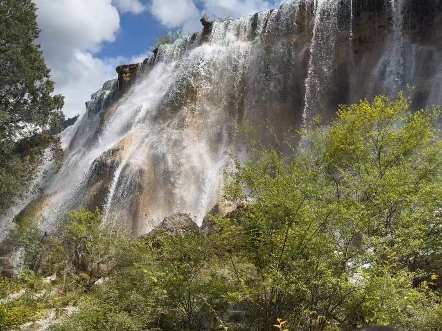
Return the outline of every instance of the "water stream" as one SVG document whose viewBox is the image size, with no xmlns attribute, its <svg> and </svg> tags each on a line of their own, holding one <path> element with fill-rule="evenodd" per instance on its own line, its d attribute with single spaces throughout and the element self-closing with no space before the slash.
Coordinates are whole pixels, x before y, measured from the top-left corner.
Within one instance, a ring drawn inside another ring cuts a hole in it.
<svg viewBox="0 0 442 331">
<path fill-rule="evenodd" d="M 281 134 L 291 127 L 309 127 L 316 116 L 332 117 L 338 104 L 350 102 L 379 93 L 394 95 L 408 84 L 415 86 L 412 96 L 419 106 L 442 102 L 442 41 L 438 36 L 440 25 L 426 22 L 425 30 L 418 27 L 420 21 L 409 15 L 414 0 L 384 0 L 382 9 L 368 2 L 328 0 L 292 0 L 284 3 L 280 8 L 233 20 L 216 21 L 209 35 L 197 34 L 179 39 L 174 44 L 161 46 L 156 57 L 152 55 L 140 69 L 142 73 L 134 85 L 119 97 L 117 80 L 109 81 L 93 96 L 86 113 L 77 123 L 62 134 L 65 151 L 64 165 L 58 173 L 42 183 L 42 194 L 32 195 L 1 218 L 0 225 L 9 227 L 13 217 L 33 199 L 41 201 L 42 228 L 49 230 L 70 210 L 83 207 L 100 208 L 107 219 L 114 218 L 119 220 L 135 233 L 145 233 L 165 217 L 177 212 L 189 213 L 198 224 L 204 216 L 220 199 L 224 180 L 223 171 L 231 165 L 226 151 L 239 152 L 234 137 L 244 119 L 256 129 L 253 137 L 269 144 L 274 143 L 269 127 Z M 425 0 L 420 6 L 430 6 L 440 0 Z"/>
</svg>

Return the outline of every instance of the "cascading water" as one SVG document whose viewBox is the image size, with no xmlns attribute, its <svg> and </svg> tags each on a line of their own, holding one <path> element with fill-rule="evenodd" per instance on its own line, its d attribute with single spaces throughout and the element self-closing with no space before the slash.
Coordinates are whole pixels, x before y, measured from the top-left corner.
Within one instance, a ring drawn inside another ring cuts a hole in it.
<svg viewBox="0 0 442 331">
<path fill-rule="evenodd" d="M 144 233 L 165 217 L 177 212 L 190 213 L 198 224 L 220 198 L 223 182 L 223 170 L 230 165 L 225 151 L 235 150 L 234 139 L 239 122 L 246 120 L 256 128 L 255 138 L 274 145 L 268 126 L 280 134 L 293 127 L 309 126 L 315 116 L 320 115 L 327 120 L 332 117 L 338 104 L 354 102 L 361 98 L 371 98 L 375 93 L 394 94 L 408 84 L 415 86 L 411 96 L 418 106 L 442 102 L 442 28 L 437 23 L 442 17 L 442 11 L 435 7 L 441 0 L 378 0 L 374 1 L 292 0 L 286 2 L 277 10 L 271 10 L 244 18 L 214 23 L 212 30 L 179 39 L 172 45 L 164 45 L 139 68 L 138 78 L 131 87 L 118 86 L 118 80 L 108 81 L 88 104 L 86 113 L 76 124 L 63 134 L 63 143 L 66 148 L 64 163 L 59 173 L 42 183 L 44 189 L 41 195 L 33 195 L 10 211 L 0 222 L 4 226 L 32 199 L 36 199 L 42 219 L 41 226 L 49 230 L 70 210 L 86 206 L 91 208 L 100 207 L 107 219 L 113 217 L 123 222 L 135 233 Z"/>
<path fill-rule="evenodd" d="M 350 0 L 350 33 L 349 38 L 351 42 L 353 38 L 353 31 L 354 13 L 354 0 Z"/>
<path fill-rule="evenodd" d="M 387 48 L 380 63 L 375 73 L 376 78 L 372 81 L 382 82 L 382 93 L 393 96 L 404 88 L 404 54 L 406 47 L 406 38 L 404 32 L 404 8 L 407 0 L 389 0 L 389 4 L 392 15 L 392 32 L 389 37 L 387 43 Z"/>
<path fill-rule="evenodd" d="M 325 113 L 329 107 L 325 102 L 323 95 L 329 94 L 330 79 L 334 64 L 336 33 L 338 30 L 338 19 L 337 14 L 339 2 L 336 0 L 316 0 L 314 4 L 314 20 L 313 35 L 310 47 L 310 58 L 308 68 L 308 74 L 305 83 L 305 105 L 302 118 L 303 122 L 303 126 L 309 126 L 313 114 L 320 115 Z"/>
</svg>

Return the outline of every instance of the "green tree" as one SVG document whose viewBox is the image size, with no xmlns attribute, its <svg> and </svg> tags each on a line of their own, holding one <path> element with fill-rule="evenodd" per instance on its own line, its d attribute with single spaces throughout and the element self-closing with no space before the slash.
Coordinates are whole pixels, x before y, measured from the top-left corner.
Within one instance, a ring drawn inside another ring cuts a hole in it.
<svg viewBox="0 0 442 331">
<path fill-rule="evenodd" d="M 409 111 L 410 101 L 399 94 L 396 99 L 379 96 L 371 102 L 364 100 L 354 105 L 340 107 L 337 118 L 328 125 L 302 131 L 291 141 L 278 142 L 276 149 L 252 143 L 249 161 L 243 164 L 236 159 L 237 166 L 226 189 L 226 198 L 237 201 L 239 208 L 224 217 L 211 215 L 210 231 L 175 235 L 158 231 L 137 239 L 122 239 L 102 222 L 98 212 L 83 211 L 71 213 L 55 233 L 43 238 L 41 232 L 30 232 L 25 259 L 29 267 L 65 275 L 60 292 L 72 291 L 80 311 L 62 323 L 51 326 L 53 330 L 214 330 L 272 330 L 276 327 L 299 331 L 352 331 L 370 325 L 388 325 L 404 331 L 439 331 L 442 324 L 440 275 L 442 257 L 440 200 L 442 183 L 442 146 L 439 126 L 441 115 L 438 110 Z M 27 303 L 18 301 L 0 307 L 0 316 L 7 325 L 19 325 L 39 309 L 32 300 Z M 104 277 L 97 286 L 90 286 L 99 277 Z M 66 286 L 66 278 L 77 286 Z"/>
<path fill-rule="evenodd" d="M 375 98 L 371 103 L 365 100 L 351 106 L 341 106 L 337 117 L 328 127 L 318 126 L 312 130 L 302 130 L 296 144 L 281 142 L 278 149 L 252 144 L 249 161 L 243 164 L 236 160 L 237 168 L 226 191 L 228 199 L 236 201 L 246 206 L 240 213 L 222 222 L 233 256 L 252 263 L 258 276 L 244 275 L 242 291 L 246 309 L 254 316 L 250 322 L 256 330 L 270 329 L 270 323 L 278 318 L 284 318 L 297 329 L 309 329 L 314 323 L 318 330 L 323 330 L 327 323 L 349 331 L 368 324 L 392 324 L 409 331 L 420 327 L 411 324 L 410 316 L 416 317 L 423 312 L 419 307 L 431 305 L 432 300 L 412 285 L 417 273 L 428 275 L 441 273 L 440 217 L 440 201 L 442 182 L 442 144 L 438 127 L 440 111 L 428 109 L 413 113 L 409 111 L 410 101 L 400 94 L 394 100 L 381 96 Z M 379 283 L 386 285 L 380 290 Z"/>
<path fill-rule="evenodd" d="M 31 0 L 7 0 L 0 2 L 0 148 L 0 212 L 4 211 L 13 204 L 20 195 L 28 188 L 38 166 L 42 160 L 44 150 L 51 145 L 54 152 L 58 150 L 58 141 L 56 135 L 61 130 L 63 97 L 59 95 L 53 96 L 54 84 L 49 78 L 49 70 L 46 66 L 40 47 L 35 41 L 38 37 L 39 31 L 36 20 L 36 6 Z"/>
</svg>

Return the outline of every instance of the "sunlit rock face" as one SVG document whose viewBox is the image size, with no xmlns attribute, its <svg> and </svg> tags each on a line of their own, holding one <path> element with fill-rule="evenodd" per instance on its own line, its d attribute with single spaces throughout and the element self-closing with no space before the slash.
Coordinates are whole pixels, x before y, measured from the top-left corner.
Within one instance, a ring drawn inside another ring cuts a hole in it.
<svg viewBox="0 0 442 331">
<path fill-rule="evenodd" d="M 83 206 L 100 208 L 107 219 L 117 218 L 136 234 L 143 234 L 166 217 L 175 213 L 189 213 L 198 224 L 219 199 L 223 183 L 223 172 L 230 164 L 225 152 L 239 149 L 233 138 L 241 121 L 246 120 L 256 128 L 260 139 L 272 143 L 272 137 L 265 128 L 272 127 L 280 134 L 290 128 L 309 127 L 318 114 L 326 121 L 333 117 L 339 104 L 347 104 L 382 93 L 392 95 L 411 86 L 410 94 L 416 107 L 442 103 L 442 0 L 295 0 L 284 3 L 280 8 L 235 20 L 216 22 L 207 30 L 178 40 L 172 45 L 164 45 L 140 65 L 120 68 L 120 88 L 117 80 L 107 82 L 88 104 L 86 114 L 67 130 L 63 138 L 66 149 L 64 164 L 60 171 L 44 184 L 41 227 L 51 229 L 66 212 Z"/>
</svg>

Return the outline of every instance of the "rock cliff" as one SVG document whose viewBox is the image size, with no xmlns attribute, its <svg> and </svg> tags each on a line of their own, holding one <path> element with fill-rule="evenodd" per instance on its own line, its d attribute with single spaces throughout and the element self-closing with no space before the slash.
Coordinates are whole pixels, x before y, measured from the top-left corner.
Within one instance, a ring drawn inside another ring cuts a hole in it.
<svg viewBox="0 0 442 331">
<path fill-rule="evenodd" d="M 169 45 L 162 45 L 143 63 L 117 67 L 118 79 L 106 83 L 87 105 L 87 113 L 65 132 L 63 140 L 66 147 L 64 165 L 44 186 L 43 227 L 50 229 L 65 212 L 82 206 L 99 207 L 107 217 L 113 215 L 122 221 L 135 233 L 144 233 L 173 213 L 188 213 L 200 223 L 207 212 L 218 202 L 223 184 L 223 171 L 230 166 L 225 151 L 240 151 L 233 138 L 241 121 L 246 120 L 256 129 L 256 137 L 270 144 L 273 139 L 267 128 L 272 126 L 279 135 L 291 127 L 308 127 L 318 114 L 326 122 L 332 118 L 339 104 L 347 104 L 379 94 L 395 95 L 399 91 L 408 91 L 416 108 L 442 103 L 442 0 L 292 0 L 282 4 L 280 8 L 238 19 L 212 23 L 206 18 L 202 19 L 202 32 L 181 38 Z M 10 218 L 1 220 L 3 224 L 10 222 Z"/>
</svg>

